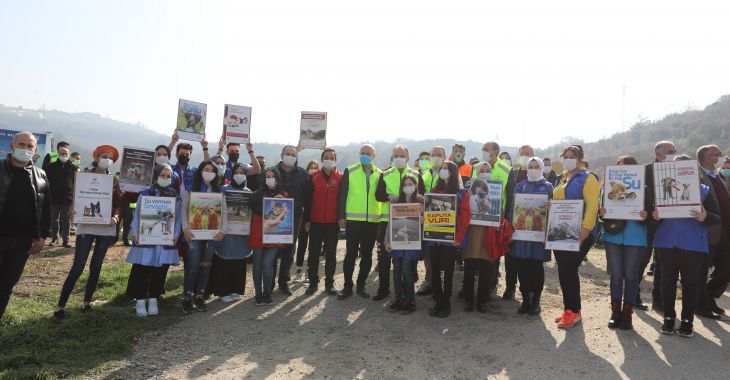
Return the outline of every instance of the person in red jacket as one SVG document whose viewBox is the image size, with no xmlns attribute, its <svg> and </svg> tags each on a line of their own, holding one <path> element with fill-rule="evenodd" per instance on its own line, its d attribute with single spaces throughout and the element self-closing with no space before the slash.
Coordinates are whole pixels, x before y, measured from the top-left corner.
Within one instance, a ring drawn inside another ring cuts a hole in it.
<svg viewBox="0 0 730 380">
<path fill-rule="evenodd" d="M 324 246 L 325 256 L 325 294 L 334 296 L 338 293 L 334 288 L 334 274 L 336 267 L 336 253 L 339 235 L 338 214 L 338 198 L 340 183 L 343 174 L 335 168 L 336 162 L 336 150 L 327 148 L 321 153 L 322 169 L 313 173 L 305 194 L 304 227 L 309 234 L 308 276 L 310 284 L 306 291 L 307 296 L 316 293 L 319 280 L 318 270 L 320 254 Z"/>
</svg>

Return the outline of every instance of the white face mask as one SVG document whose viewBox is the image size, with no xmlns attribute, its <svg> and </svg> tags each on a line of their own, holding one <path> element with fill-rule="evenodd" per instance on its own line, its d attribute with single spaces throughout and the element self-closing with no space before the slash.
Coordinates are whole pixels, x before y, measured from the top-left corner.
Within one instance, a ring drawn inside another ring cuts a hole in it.
<svg viewBox="0 0 730 380">
<path fill-rule="evenodd" d="M 478 178 L 483 180 L 487 180 L 491 179 L 491 172 L 483 172 L 485 173 L 480 173 L 478 174 Z"/>
<path fill-rule="evenodd" d="M 59 161 L 63 162 L 61 163 L 65 163 L 69 160 L 69 156 L 67 155 L 62 155 L 58 157 L 59 159 Z"/>
<path fill-rule="evenodd" d="M 399 169 L 401 169 L 405 167 L 406 165 L 406 158 L 402 157 L 396 157 L 394 158 L 393 159 L 393 166 Z"/>
<path fill-rule="evenodd" d="M 527 164 L 527 160 L 530 158 L 526 156 L 520 156 L 518 160 L 520 167 L 525 168 L 526 168 Z"/>
<path fill-rule="evenodd" d="M 551 166 L 545 166 L 543 171 L 544 171 L 545 174 L 549 174 L 550 173 L 552 169 L 551 170 Z"/>
<path fill-rule="evenodd" d="M 669 154 L 665 156 L 664 162 L 669 162 L 674 161 L 674 160 L 676 156 L 677 155 Z"/>
<path fill-rule="evenodd" d="M 157 182 L 158 185 L 163 188 L 170 186 L 172 182 L 172 179 L 170 178 L 166 178 L 158 177 Z"/>
<path fill-rule="evenodd" d="M 282 160 L 285 165 L 289 167 L 294 166 L 297 160 L 297 158 L 293 156 L 290 156 L 286 155 L 282 157 Z"/>
<path fill-rule="evenodd" d="M 319 170 L 315 169 L 309 169 L 308 172 L 309 175 L 311 175 L 317 172 Z"/>
<path fill-rule="evenodd" d="M 403 191 L 406 195 L 410 195 L 414 193 L 415 191 L 415 186 L 409 185 L 411 186 L 405 186 L 403 187 Z"/>
<path fill-rule="evenodd" d="M 533 182 L 539 181 L 539 180 L 543 178 L 541 169 L 527 169 L 527 177 L 528 181 Z"/>
<path fill-rule="evenodd" d="M 490 159 L 490 157 L 489 152 L 485 151 L 482 151 L 482 159 L 484 162 L 488 162 Z"/>
<path fill-rule="evenodd" d="M 226 165 L 224 164 L 220 164 L 222 165 L 216 165 L 217 169 L 219 175 L 222 176 L 225 174 L 226 170 Z"/>
<path fill-rule="evenodd" d="M 270 189 L 274 189 L 276 185 L 276 179 L 274 178 L 266 178 L 265 182 L 266 182 L 267 187 Z"/>
<path fill-rule="evenodd" d="M 212 172 L 203 172 L 202 175 L 203 181 L 207 184 L 208 184 L 216 178 L 216 173 Z"/>
<path fill-rule="evenodd" d="M 507 164 L 507 165 L 512 166 L 512 162 L 511 159 L 506 158 L 501 160 Z"/>
<path fill-rule="evenodd" d="M 562 158 L 561 161 L 564 169 L 568 171 L 570 171 L 574 170 L 577 166 L 577 159 L 571 158 Z"/>
<path fill-rule="evenodd" d="M 237 184 L 241 185 L 245 182 L 246 178 L 246 175 L 244 174 L 235 174 L 233 175 L 233 179 Z"/>
<path fill-rule="evenodd" d="M 440 156 L 433 156 L 431 159 L 432 164 L 434 168 L 437 167 L 438 167 L 443 164 L 444 158 Z"/>
<path fill-rule="evenodd" d="M 104 158 L 98 160 L 100 161 L 98 162 L 99 166 L 103 169 L 108 169 L 113 163 L 112 159 Z"/>
<path fill-rule="evenodd" d="M 449 179 L 450 175 L 449 170 L 447 169 L 441 169 L 439 172 L 439 176 L 442 180 L 446 181 Z"/>
<path fill-rule="evenodd" d="M 14 158 L 19 162 L 26 164 L 27 163 L 31 160 L 33 156 L 33 152 L 30 150 L 15 148 L 13 151 L 13 158 Z"/>
<path fill-rule="evenodd" d="M 335 161 L 331 160 L 323 160 L 322 163 L 324 168 L 329 170 L 335 167 Z"/>
<path fill-rule="evenodd" d="M 156 156 L 155 161 L 158 164 L 165 164 L 169 163 L 169 158 L 170 157 L 161 155 L 162 156 Z"/>
</svg>

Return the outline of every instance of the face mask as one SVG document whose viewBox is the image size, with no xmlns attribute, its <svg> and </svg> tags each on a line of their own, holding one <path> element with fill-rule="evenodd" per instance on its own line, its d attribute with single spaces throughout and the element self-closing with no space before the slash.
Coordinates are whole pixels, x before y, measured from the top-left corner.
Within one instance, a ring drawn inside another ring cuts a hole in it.
<svg viewBox="0 0 730 380">
<path fill-rule="evenodd" d="M 371 163 L 372 159 L 373 158 L 367 155 L 361 154 L 360 157 L 360 163 L 363 165 L 368 165 Z"/>
<path fill-rule="evenodd" d="M 450 174 L 448 169 L 441 169 L 439 172 L 439 177 L 443 180 L 445 181 L 449 179 Z"/>
<path fill-rule="evenodd" d="M 296 162 L 297 158 L 292 156 L 286 156 L 286 155 L 282 157 L 283 164 L 289 167 L 294 166 Z"/>
<path fill-rule="evenodd" d="M 454 155 L 456 162 L 462 162 L 463 160 L 463 154 L 459 152 L 460 153 L 455 153 Z"/>
<path fill-rule="evenodd" d="M 61 163 L 65 163 L 69 160 L 69 156 L 65 155 L 61 155 L 63 156 L 59 156 L 59 161 L 63 162 Z"/>
<path fill-rule="evenodd" d="M 317 172 L 317 169 L 309 169 L 308 172 L 309 175 L 311 175 Z"/>
<path fill-rule="evenodd" d="M 72 160 L 71 162 L 73 165 L 78 167 L 79 165 L 80 167 L 80 160 Z"/>
<path fill-rule="evenodd" d="M 415 186 L 405 186 L 403 187 L 403 191 L 406 195 L 410 195 L 414 193 L 415 191 Z"/>
<path fill-rule="evenodd" d="M 323 160 L 322 164 L 324 168 L 330 170 L 335 167 L 335 161 L 331 160 Z"/>
<path fill-rule="evenodd" d="M 170 161 L 169 160 L 168 156 L 157 156 L 155 159 L 156 163 L 159 164 L 166 164 Z"/>
<path fill-rule="evenodd" d="M 522 168 L 526 168 L 527 164 L 528 157 L 526 156 L 520 156 L 518 160 L 519 164 Z"/>
<path fill-rule="evenodd" d="M 483 180 L 487 180 L 491 179 L 491 172 L 486 172 L 484 173 L 479 173 L 478 178 Z"/>
<path fill-rule="evenodd" d="M 203 172 L 202 175 L 203 181 L 207 184 L 208 184 L 216 178 L 216 173 L 212 172 Z"/>
<path fill-rule="evenodd" d="M 667 154 L 664 160 L 664 162 L 669 162 L 674 161 L 675 157 L 676 156 L 672 154 L 668 154 L 668 156 Z"/>
<path fill-rule="evenodd" d="M 437 167 L 443 164 L 444 158 L 440 156 L 434 156 L 431 158 L 431 162 L 433 166 L 433 167 Z"/>
<path fill-rule="evenodd" d="M 231 152 L 229 154 L 228 152 L 228 157 L 229 161 L 234 162 L 238 162 L 239 157 L 239 153 Z"/>
<path fill-rule="evenodd" d="M 485 151 L 482 151 L 482 159 L 484 162 L 488 162 L 490 159 L 490 157 L 489 152 Z"/>
<path fill-rule="evenodd" d="M 177 162 L 182 165 L 187 165 L 189 161 L 189 156 L 185 155 L 179 155 L 181 156 L 177 156 Z"/>
<path fill-rule="evenodd" d="M 527 175 L 528 181 L 533 182 L 539 181 L 539 180 L 543 178 L 541 169 L 527 169 Z"/>
<path fill-rule="evenodd" d="M 552 169 L 551 170 L 551 166 L 545 166 L 543 171 L 544 171 L 545 174 L 549 174 L 550 173 Z"/>
<path fill-rule="evenodd" d="M 172 182 L 172 179 L 170 178 L 166 178 L 158 177 L 157 182 L 158 185 L 163 188 L 170 186 Z"/>
<path fill-rule="evenodd" d="M 246 175 L 244 174 L 235 174 L 234 176 L 233 174 L 233 179 L 237 184 L 241 185 L 245 182 L 246 178 Z"/>
<path fill-rule="evenodd" d="M 430 160 L 422 159 L 420 160 L 419 161 L 419 168 L 421 168 L 423 170 L 427 170 L 431 168 L 431 162 Z"/>
<path fill-rule="evenodd" d="M 266 178 L 265 182 L 266 182 L 267 187 L 270 189 L 274 189 L 276 185 L 276 179 L 274 178 Z"/>
<path fill-rule="evenodd" d="M 577 164 L 577 160 L 573 159 L 563 158 L 561 161 L 564 169 L 568 171 L 574 170 L 576 168 Z"/>
<path fill-rule="evenodd" d="M 224 164 L 220 165 L 216 165 L 217 169 L 219 175 L 222 176 L 225 174 L 226 170 L 226 165 Z"/>
<path fill-rule="evenodd" d="M 31 160 L 33 156 L 33 152 L 29 150 L 17 148 L 15 148 L 13 152 L 13 158 L 14 158 L 19 162 L 23 163 L 27 163 Z"/>
<path fill-rule="evenodd" d="M 401 169 L 405 167 L 406 165 L 406 158 L 402 157 L 395 157 L 393 160 L 393 166 L 397 167 L 395 168 Z"/>
<path fill-rule="evenodd" d="M 103 158 L 99 160 L 99 166 L 103 169 L 107 169 L 111 166 L 113 162 L 111 159 Z"/>
<path fill-rule="evenodd" d="M 730 169 L 721 169 L 720 172 L 721 175 L 725 177 L 730 177 Z"/>
</svg>

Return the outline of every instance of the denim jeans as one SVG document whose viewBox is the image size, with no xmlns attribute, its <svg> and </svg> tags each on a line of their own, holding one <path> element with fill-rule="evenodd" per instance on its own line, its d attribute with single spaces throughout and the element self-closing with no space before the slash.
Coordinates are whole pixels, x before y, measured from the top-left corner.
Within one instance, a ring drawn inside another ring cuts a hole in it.
<svg viewBox="0 0 730 380">
<path fill-rule="evenodd" d="M 85 234 L 76 236 L 76 244 L 74 257 L 72 266 L 63 285 L 58 304 L 59 307 L 65 307 L 69 297 L 78 279 L 82 274 L 93 244 L 94 249 L 89 269 L 90 273 L 85 288 L 84 302 L 91 302 L 93 295 L 97 286 L 102 265 L 109 246 L 115 241 L 115 236 L 104 236 Z"/>
<path fill-rule="evenodd" d="M 610 270 L 610 281 L 611 303 L 623 303 L 633 305 L 637 299 L 638 285 L 640 277 L 640 264 L 643 259 L 646 248 L 638 246 L 628 246 L 605 242 L 605 249 Z"/>
<path fill-rule="evenodd" d="M 208 282 L 212 260 L 215 251 L 213 246 L 211 246 L 209 241 L 200 241 L 196 240 L 189 244 L 189 248 L 184 260 L 184 295 L 185 299 L 190 299 L 194 293 L 199 296 L 204 296 Z"/>
<path fill-rule="evenodd" d="M 274 273 L 274 262 L 279 249 L 275 248 L 253 248 L 253 266 L 252 271 L 256 295 L 269 294 L 272 288 Z"/>
<path fill-rule="evenodd" d="M 397 300 L 403 300 L 407 302 L 414 302 L 415 298 L 415 290 L 414 271 L 416 268 L 417 261 L 410 258 L 408 253 L 404 253 L 402 257 L 392 259 L 394 268 L 393 275 L 393 281 Z"/>
</svg>

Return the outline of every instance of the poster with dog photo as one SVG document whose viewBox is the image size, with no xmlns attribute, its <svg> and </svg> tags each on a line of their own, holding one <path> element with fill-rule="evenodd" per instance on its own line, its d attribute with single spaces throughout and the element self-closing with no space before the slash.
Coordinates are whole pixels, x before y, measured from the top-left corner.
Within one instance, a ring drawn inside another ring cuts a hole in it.
<svg viewBox="0 0 730 380">
<path fill-rule="evenodd" d="M 470 193 L 471 219 L 470 224 L 474 225 L 499 227 L 500 223 L 502 199 L 502 185 L 500 181 L 492 180 L 474 179 L 471 184 Z"/>
<path fill-rule="evenodd" d="M 251 211 L 248 205 L 252 192 L 248 191 L 229 190 L 224 193 L 226 216 L 226 234 L 237 235 L 250 235 L 251 215 Z"/>
<path fill-rule="evenodd" d="M 138 235 L 139 245 L 158 245 L 171 246 L 174 244 L 175 232 L 175 212 L 177 199 L 172 197 L 141 196 L 137 204 L 139 218 Z"/>
<path fill-rule="evenodd" d="M 179 103 L 177 117 L 177 132 L 180 139 L 192 141 L 201 141 L 205 136 L 207 108 L 207 104 L 181 99 L 179 99 Z"/>
<path fill-rule="evenodd" d="M 250 138 L 251 116 L 252 108 L 250 107 L 227 104 L 224 107 L 224 135 L 227 143 L 232 143 L 245 144 L 249 142 Z"/>
<path fill-rule="evenodd" d="M 583 207 L 584 203 L 583 200 L 552 200 L 548 216 L 548 220 L 547 235 L 545 245 L 546 249 L 578 252 L 580 247 L 580 238 Z"/>
<path fill-rule="evenodd" d="M 615 166 L 606 166 L 603 192 L 604 196 L 603 206 L 606 210 L 604 219 L 627 220 L 641 220 L 640 214 L 644 207 L 645 166 L 641 165 L 617 165 Z"/>
<path fill-rule="evenodd" d="M 392 250 L 421 250 L 421 216 L 422 205 L 418 203 L 405 203 L 401 204 L 390 204 L 390 210 L 388 230 L 390 243 Z"/>
<path fill-rule="evenodd" d="M 294 204 L 294 200 L 290 198 L 263 198 L 263 216 L 262 220 L 263 244 L 293 244 L 294 227 L 293 216 Z"/>
<path fill-rule="evenodd" d="M 548 198 L 548 194 L 523 194 L 519 193 L 515 195 L 513 213 L 513 224 L 514 232 L 512 236 L 513 240 L 540 242 L 545 242 L 545 224 L 547 217 L 547 209 L 546 205 Z"/>
<path fill-rule="evenodd" d="M 123 148 L 121 167 L 120 170 L 119 183 L 121 190 L 138 193 L 148 188 L 152 185 L 152 179 L 153 175 L 155 154 L 154 150 L 127 147 Z"/>
<path fill-rule="evenodd" d="M 456 194 L 448 194 L 426 193 L 424 199 L 424 240 L 428 241 L 447 242 L 454 242 L 456 233 L 456 206 L 457 198 Z"/>
<path fill-rule="evenodd" d="M 656 203 L 656 208 L 660 218 L 692 218 L 691 211 L 701 212 L 701 198 L 699 182 L 699 169 L 697 160 L 687 160 L 685 161 L 657 162 L 653 164 L 654 174 L 654 188 Z"/>
<path fill-rule="evenodd" d="M 300 137 L 299 146 L 306 148 L 322 148 L 326 147 L 326 138 L 327 116 L 327 112 L 311 112 L 301 111 L 300 128 Z"/>
<path fill-rule="evenodd" d="M 188 218 L 188 228 L 191 232 L 193 240 L 213 240 L 218 233 L 222 231 L 223 225 L 222 205 L 223 201 L 223 194 L 219 193 L 190 192 L 190 202 Z"/>
<path fill-rule="evenodd" d="M 73 223 L 82 224 L 90 224 L 107 225 L 111 223 L 112 213 L 112 204 L 114 179 L 112 175 L 104 174 L 81 172 L 77 172 L 75 176 L 73 207 L 74 212 Z"/>
</svg>

